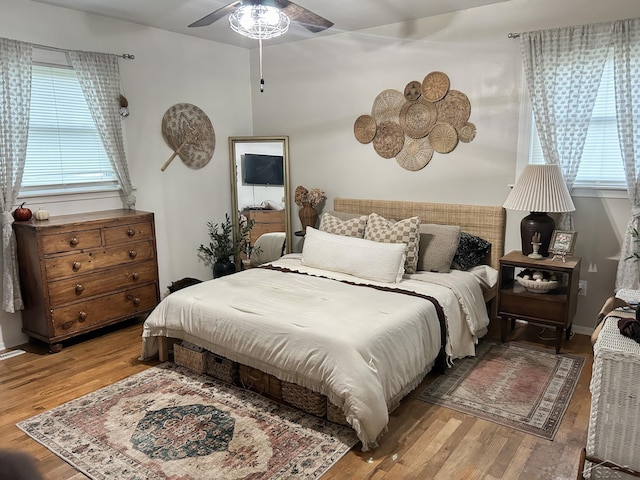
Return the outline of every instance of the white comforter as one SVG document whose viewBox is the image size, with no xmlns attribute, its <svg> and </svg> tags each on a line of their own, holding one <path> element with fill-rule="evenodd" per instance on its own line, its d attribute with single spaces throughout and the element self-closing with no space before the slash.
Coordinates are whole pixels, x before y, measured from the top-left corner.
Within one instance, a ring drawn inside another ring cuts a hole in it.
<svg viewBox="0 0 640 480">
<path fill-rule="evenodd" d="M 440 348 L 440 329 L 434 304 L 424 298 L 339 282 L 334 279 L 366 284 L 376 284 L 349 276 L 301 266 L 299 255 L 290 254 L 272 264 L 276 266 L 308 273 L 308 275 L 258 268 L 195 285 L 172 294 L 163 300 L 149 316 L 144 324 L 142 358 L 151 358 L 157 351 L 156 336 L 168 336 L 186 340 L 215 353 L 324 394 L 336 405 L 342 407 L 347 420 L 357 433 L 364 450 L 373 447 L 388 423 L 388 412 L 410 391 L 418 385 L 432 366 Z M 437 298 L 446 315 L 449 332 L 446 351 L 452 358 L 472 354 L 477 337 L 485 334 L 488 320 L 478 280 L 471 274 L 415 274 L 392 286 Z M 437 275 L 438 285 L 428 280 L 433 275 Z M 388 288 L 391 284 L 377 284 Z"/>
</svg>

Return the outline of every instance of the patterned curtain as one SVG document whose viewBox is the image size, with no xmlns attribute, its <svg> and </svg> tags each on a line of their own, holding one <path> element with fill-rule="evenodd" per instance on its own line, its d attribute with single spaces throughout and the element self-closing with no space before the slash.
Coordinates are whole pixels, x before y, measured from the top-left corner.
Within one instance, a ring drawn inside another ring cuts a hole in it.
<svg viewBox="0 0 640 480">
<path fill-rule="evenodd" d="M 640 192 L 638 187 L 640 172 L 640 19 L 615 21 L 613 35 L 616 108 L 619 140 L 624 163 L 628 193 L 632 212 L 622 245 L 616 280 L 616 291 L 622 288 L 640 289 L 640 262 L 628 258 L 640 250 L 639 240 L 631 232 L 640 231 Z"/>
<path fill-rule="evenodd" d="M 577 173 L 593 108 L 610 44 L 613 23 L 567 27 L 523 33 L 520 42 L 527 84 L 545 162 L 560 165 L 568 188 L 572 189 Z M 562 214 L 559 228 L 573 230 L 571 214 Z"/>
<path fill-rule="evenodd" d="M 11 212 L 16 202 L 20 189 L 25 164 L 28 136 L 31 87 L 32 45 L 8 39 L 0 38 L 0 178 L 2 189 L 0 197 L 0 207 L 2 211 L 2 273 L 3 307 L 4 311 L 13 313 L 24 308 L 20 287 L 15 236 L 12 228 L 13 220 Z"/>
<path fill-rule="evenodd" d="M 78 76 L 80 84 L 90 109 L 92 116 L 100 135 L 110 161 L 118 177 L 122 192 L 122 200 L 125 208 L 135 208 L 136 199 L 133 193 L 124 146 L 119 102 L 120 90 L 120 77 L 117 56 L 109 54 L 79 51 L 68 51 L 72 65 Z"/>
</svg>

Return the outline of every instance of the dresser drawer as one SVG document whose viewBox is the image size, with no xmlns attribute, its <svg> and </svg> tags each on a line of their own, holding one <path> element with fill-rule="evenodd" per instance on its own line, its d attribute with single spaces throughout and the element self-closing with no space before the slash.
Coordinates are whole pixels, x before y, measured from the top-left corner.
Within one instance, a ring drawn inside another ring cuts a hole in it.
<svg viewBox="0 0 640 480">
<path fill-rule="evenodd" d="M 78 303 L 64 307 L 52 309 L 52 317 L 54 336 L 71 336 L 79 331 L 92 330 L 95 326 L 111 320 L 130 318 L 154 308 L 157 303 L 157 288 L 156 283 L 131 289 Z"/>
<path fill-rule="evenodd" d="M 154 241 L 150 241 L 112 247 L 85 252 L 79 252 L 75 254 L 69 255 L 46 258 L 44 262 L 47 275 L 51 279 L 58 279 L 91 272 L 98 269 L 106 268 L 136 262 L 140 262 L 155 259 Z"/>
<path fill-rule="evenodd" d="M 137 263 L 86 275 L 79 275 L 69 278 L 52 282 L 49 285 L 50 304 L 54 307 L 88 298 L 108 292 L 156 281 L 157 277 L 156 265 L 154 261 L 149 261 L 144 263 Z"/>
<path fill-rule="evenodd" d="M 153 237 L 153 227 L 151 222 L 141 222 L 133 224 L 108 227 L 104 228 L 105 244 L 107 246 L 149 239 Z"/>
<path fill-rule="evenodd" d="M 101 236 L 99 228 L 89 230 L 73 231 L 56 234 L 42 236 L 42 250 L 45 255 L 50 254 L 74 251 L 99 247 L 101 246 Z"/>
</svg>

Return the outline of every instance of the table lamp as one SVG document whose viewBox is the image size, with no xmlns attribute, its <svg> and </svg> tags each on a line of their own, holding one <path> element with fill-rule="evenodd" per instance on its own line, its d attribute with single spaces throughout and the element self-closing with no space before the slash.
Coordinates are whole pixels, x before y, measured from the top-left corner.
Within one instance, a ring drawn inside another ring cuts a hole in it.
<svg viewBox="0 0 640 480">
<path fill-rule="evenodd" d="M 575 211 L 574 205 L 558 164 L 537 164 L 526 166 L 503 205 L 507 209 L 523 211 L 527 211 L 531 213 L 523 218 L 520 225 L 522 246 L 522 253 L 527 256 L 534 253 L 534 243 L 539 244 L 539 255 L 546 258 L 549 254 L 549 246 L 556 222 L 546 213 L 558 213 Z"/>
</svg>

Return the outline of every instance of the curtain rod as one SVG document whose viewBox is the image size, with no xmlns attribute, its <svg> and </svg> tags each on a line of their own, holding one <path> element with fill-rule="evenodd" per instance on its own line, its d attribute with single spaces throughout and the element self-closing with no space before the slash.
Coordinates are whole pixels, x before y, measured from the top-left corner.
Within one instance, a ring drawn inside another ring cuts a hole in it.
<svg viewBox="0 0 640 480">
<path fill-rule="evenodd" d="M 65 52 L 69 51 L 71 49 L 63 49 L 61 48 L 44 45 L 32 43 L 30 44 L 34 47 L 56 51 Z M 117 54 L 113 54 L 117 56 L 124 59 L 131 60 L 135 59 L 135 55 L 126 53 L 118 55 Z"/>
<path fill-rule="evenodd" d="M 508 33 L 507 37 L 511 39 L 515 38 L 519 38 L 520 37 L 520 33 Z"/>
</svg>

